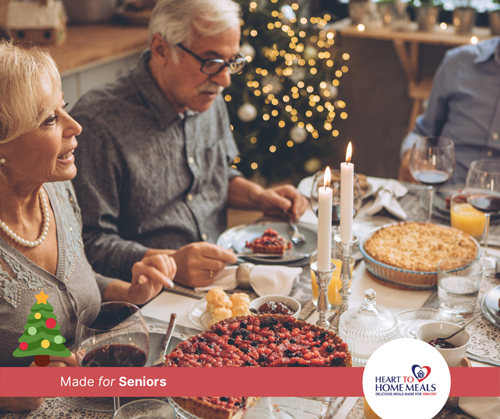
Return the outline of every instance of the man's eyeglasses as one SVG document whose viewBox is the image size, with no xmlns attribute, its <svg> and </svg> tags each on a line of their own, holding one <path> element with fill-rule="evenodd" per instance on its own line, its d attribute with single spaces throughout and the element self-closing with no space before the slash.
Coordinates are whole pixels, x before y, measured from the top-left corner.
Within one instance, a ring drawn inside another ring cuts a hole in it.
<svg viewBox="0 0 500 419">
<path fill-rule="evenodd" d="M 177 46 L 186 52 L 194 57 L 201 62 L 201 66 L 200 71 L 205 74 L 210 75 L 215 75 L 221 72 L 226 66 L 229 67 L 229 73 L 234 74 L 239 73 L 245 66 L 248 63 L 241 53 L 239 53 L 236 59 L 229 62 L 227 62 L 221 59 L 203 59 L 185 47 L 180 43 L 178 43 Z"/>
</svg>

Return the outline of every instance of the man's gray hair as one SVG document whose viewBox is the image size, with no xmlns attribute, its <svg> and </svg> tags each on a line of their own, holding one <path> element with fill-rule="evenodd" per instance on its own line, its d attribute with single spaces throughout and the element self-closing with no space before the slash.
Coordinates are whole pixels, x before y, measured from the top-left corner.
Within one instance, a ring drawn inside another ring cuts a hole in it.
<svg viewBox="0 0 500 419">
<path fill-rule="evenodd" d="M 194 29 L 202 35 L 209 36 L 216 35 L 234 27 L 240 26 L 240 8 L 238 4 L 232 0 L 158 0 L 152 14 L 149 26 L 149 41 L 154 34 L 159 33 L 172 46 L 182 43 L 189 46 L 191 42 L 191 38 Z"/>
</svg>

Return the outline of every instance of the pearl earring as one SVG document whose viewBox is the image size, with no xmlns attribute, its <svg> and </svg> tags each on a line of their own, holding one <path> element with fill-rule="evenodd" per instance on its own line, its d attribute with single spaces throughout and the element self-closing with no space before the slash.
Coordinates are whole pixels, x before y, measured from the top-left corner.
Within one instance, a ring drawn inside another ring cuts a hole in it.
<svg viewBox="0 0 500 419">
<path fill-rule="evenodd" d="M 1 158 L 0 161 L 0 166 L 2 166 L 3 167 L 6 161 L 5 158 Z"/>
</svg>

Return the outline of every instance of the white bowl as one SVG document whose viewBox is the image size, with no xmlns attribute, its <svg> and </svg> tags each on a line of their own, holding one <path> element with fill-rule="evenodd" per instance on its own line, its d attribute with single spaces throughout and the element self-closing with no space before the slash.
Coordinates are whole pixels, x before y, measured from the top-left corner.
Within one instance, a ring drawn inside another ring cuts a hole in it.
<svg viewBox="0 0 500 419">
<path fill-rule="evenodd" d="M 272 301 L 278 303 L 285 303 L 290 309 L 294 311 L 293 317 L 298 318 L 301 308 L 301 304 L 295 299 L 287 296 L 281 295 L 271 295 L 267 296 L 260 297 L 255 299 L 250 303 L 249 308 L 254 309 L 257 311 L 261 306 L 267 302 Z M 261 314 L 266 314 L 265 312 Z"/>
<path fill-rule="evenodd" d="M 450 339 L 446 340 L 455 345 L 455 348 L 436 348 L 438 351 L 444 358 L 449 367 L 458 367 L 465 355 L 468 346 L 470 342 L 470 334 L 465 330 Z M 432 322 L 430 323 L 424 324 L 417 329 L 416 335 L 417 339 L 421 340 L 428 343 L 435 338 L 446 337 L 457 331 L 462 327 L 455 324 L 444 322 Z"/>
</svg>

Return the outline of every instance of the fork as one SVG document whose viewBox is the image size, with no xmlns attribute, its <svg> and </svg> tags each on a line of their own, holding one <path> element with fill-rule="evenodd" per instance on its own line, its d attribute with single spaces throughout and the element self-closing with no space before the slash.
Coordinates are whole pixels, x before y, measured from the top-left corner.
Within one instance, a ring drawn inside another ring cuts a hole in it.
<svg viewBox="0 0 500 419">
<path fill-rule="evenodd" d="M 300 233 L 297 226 L 289 221 L 288 222 L 288 223 L 290 230 L 289 232 L 291 240 L 295 245 L 301 245 L 306 243 L 306 240 L 304 234 Z"/>
</svg>

